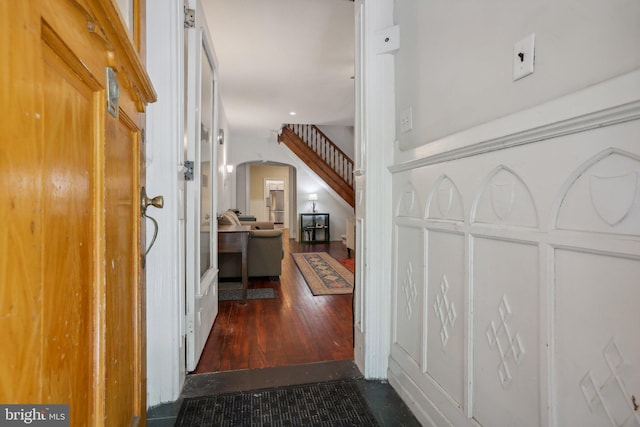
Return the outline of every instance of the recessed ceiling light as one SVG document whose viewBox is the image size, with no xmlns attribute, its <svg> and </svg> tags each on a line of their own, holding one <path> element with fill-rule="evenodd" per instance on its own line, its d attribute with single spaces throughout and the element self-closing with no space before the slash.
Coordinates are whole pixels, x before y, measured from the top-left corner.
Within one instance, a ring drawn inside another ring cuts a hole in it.
<svg viewBox="0 0 640 427">
<path fill-rule="evenodd" d="M 295 111 L 291 111 L 290 113 L 289 111 L 289 115 L 294 116 L 296 115 L 296 112 Z"/>
</svg>

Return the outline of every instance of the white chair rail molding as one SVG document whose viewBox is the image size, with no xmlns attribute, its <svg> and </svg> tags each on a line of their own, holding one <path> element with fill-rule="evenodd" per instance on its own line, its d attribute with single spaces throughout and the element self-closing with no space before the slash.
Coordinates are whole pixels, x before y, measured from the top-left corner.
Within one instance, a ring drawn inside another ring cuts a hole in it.
<svg viewBox="0 0 640 427">
<path fill-rule="evenodd" d="M 640 318 L 640 107 L 639 99 L 611 104 L 598 96 L 600 85 L 564 99 L 494 122 L 496 130 L 514 129 L 480 139 L 481 127 L 452 137 L 457 145 L 415 149 L 390 168 L 393 174 L 394 215 L 393 318 L 389 380 L 424 422 L 434 425 L 477 426 L 640 426 L 640 344 L 638 329 Z M 561 121 L 537 122 L 533 120 L 559 105 L 575 105 L 575 111 L 600 102 L 600 106 Z M 618 94 L 639 87 L 640 72 L 604 84 Z M 537 123 L 533 129 L 521 123 Z"/>
</svg>

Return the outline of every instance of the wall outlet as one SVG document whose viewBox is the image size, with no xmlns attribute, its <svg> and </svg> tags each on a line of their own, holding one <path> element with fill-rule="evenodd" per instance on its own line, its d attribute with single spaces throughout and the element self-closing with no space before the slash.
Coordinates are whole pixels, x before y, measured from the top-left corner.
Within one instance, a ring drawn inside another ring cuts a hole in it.
<svg viewBox="0 0 640 427">
<path fill-rule="evenodd" d="M 400 133 L 406 133 L 412 130 L 412 108 L 410 107 L 401 112 L 400 115 Z"/>
<path fill-rule="evenodd" d="M 531 74 L 534 72 L 535 49 L 535 34 L 533 33 L 528 36 L 514 45 L 513 60 L 513 80 L 515 81 Z"/>
</svg>

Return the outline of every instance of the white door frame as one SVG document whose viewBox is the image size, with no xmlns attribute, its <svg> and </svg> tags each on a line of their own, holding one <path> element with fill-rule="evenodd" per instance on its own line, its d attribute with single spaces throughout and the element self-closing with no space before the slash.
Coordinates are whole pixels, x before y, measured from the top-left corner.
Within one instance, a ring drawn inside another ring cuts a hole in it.
<svg viewBox="0 0 640 427">
<path fill-rule="evenodd" d="M 367 379 L 386 378 L 391 345 L 391 302 L 392 218 L 391 175 L 387 167 L 393 163 L 393 146 L 395 138 L 395 94 L 394 59 L 393 52 L 380 52 L 379 33 L 393 26 L 394 0 L 369 1 L 365 0 L 355 0 L 356 54 L 356 166 L 356 238 L 359 245 L 356 254 L 355 326 L 354 360 Z"/>
<path fill-rule="evenodd" d="M 147 67 L 158 95 L 158 101 L 148 107 L 146 116 L 147 162 L 147 191 L 151 194 L 164 194 L 165 206 L 155 214 L 160 228 L 154 248 L 147 256 L 147 382 L 147 403 L 150 407 L 177 399 L 185 377 L 184 318 L 184 214 L 182 173 L 177 170 L 182 168 L 183 154 L 183 113 L 184 81 L 183 4 L 174 0 L 154 0 L 154 8 L 147 8 Z M 149 221 L 147 239 L 153 235 L 153 227 Z"/>
<path fill-rule="evenodd" d="M 185 181 L 186 230 L 185 234 L 186 320 L 186 371 L 194 371 L 218 311 L 217 222 L 214 217 L 217 205 L 217 149 L 215 142 L 219 127 L 218 116 L 217 62 L 202 6 L 199 0 L 189 0 L 189 8 L 195 10 L 195 27 L 185 30 L 186 52 L 186 113 L 187 159 L 194 162 L 193 179 Z M 207 110 L 203 107 L 202 90 L 203 92 L 202 69 L 208 61 L 211 67 L 212 75 L 211 89 L 213 96 L 209 121 L 211 125 L 206 134 L 202 124 L 206 119 L 201 114 Z M 201 273 L 201 231 L 204 223 L 208 223 L 210 268 Z M 211 216 L 205 219 L 201 214 L 201 188 L 205 184 L 209 190 Z M 202 167 L 206 164 L 209 160 L 209 169 L 208 182 L 203 181 Z M 203 139 L 208 140 L 209 151 L 201 149 Z"/>
</svg>

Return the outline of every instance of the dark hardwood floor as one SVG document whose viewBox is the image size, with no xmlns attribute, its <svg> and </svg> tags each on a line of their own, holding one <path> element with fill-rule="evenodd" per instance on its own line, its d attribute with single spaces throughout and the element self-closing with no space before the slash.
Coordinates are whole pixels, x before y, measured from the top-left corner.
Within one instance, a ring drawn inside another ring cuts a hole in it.
<svg viewBox="0 0 640 427">
<path fill-rule="evenodd" d="M 288 230 L 284 229 L 284 258 L 282 262 L 282 274 L 277 282 L 266 279 L 251 279 L 249 288 L 274 287 L 278 298 L 269 300 L 249 300 L 246 305 L 233 301 L 220 301 L 218 314 L 195 373 L 202 373 L 284 366 L 327 361 L 353 359 L 353 336 L 352 295 L 313 296 L 290 254 L 297 252 L 327 252 L 337 259 L 347 258 L 346 248 L 338 241 L 325 244 L 302 245 L 288 238 Z"/>
</svg>

